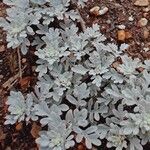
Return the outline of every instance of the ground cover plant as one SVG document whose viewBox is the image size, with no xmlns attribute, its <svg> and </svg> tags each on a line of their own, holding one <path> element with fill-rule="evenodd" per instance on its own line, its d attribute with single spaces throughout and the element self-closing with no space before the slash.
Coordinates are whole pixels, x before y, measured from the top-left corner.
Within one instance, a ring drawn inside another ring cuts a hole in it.
<svg viewBox="0 0 150 150">
<path fill-rule="evenodd" d="M 39 137 L 35 140 L 41 150 L 63 150 L 70 149 L 78 143 L 84 143 L 87 149 L 98 148 L 105 140 L 107 148 L 114 148 L 117 150 L 142 150 L 144 145 L 148 143 L 150 139 L 150 73 L 150 60 L 142 60 L 138 58 L 133 58 L 124 52 L 129 48 L 129 44 L 123 43 L 117 46 L 112 40 L 108 41 L 106 37 L 100 32 L 100 26 L 95 23 L 90 27 L 86 27 L 77 8 L 85 7 L 87 0 L 2 0 L 8 6 L 6 18 L 0 18 L 0 25 L 6 32 L 7 48 L 19 49 L 24 56 L 32 49 L 35 49 L 35 54 L 37 57 L 37 66 L 36 71 L 38 74 L 38 80 L 33 91 L 25 93 L 15 90 L 11 91 L 6 103 L 8 106 L 8 114 L 6 118 L 5 124 L 14 124 L 17 122 L 26 121 L 26 125 L 32 121 L 40 122 L 42 129 L 39 133 Z"/>
</svg>

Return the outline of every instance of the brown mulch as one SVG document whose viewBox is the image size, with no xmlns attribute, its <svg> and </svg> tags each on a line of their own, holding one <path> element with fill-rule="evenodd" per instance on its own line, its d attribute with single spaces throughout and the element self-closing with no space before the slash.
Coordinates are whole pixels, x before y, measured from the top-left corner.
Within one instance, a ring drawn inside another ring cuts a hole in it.
<svg viewBox="0 0 150 150">
<path fill-rule="evenodd" d="M 130 48 L 128 49 L 127 53 L 133 57 L 137 57 L 143 60 L 150 59 L 150 51 L 146 52 L 144 50 L 145 47 L 150 47 L 150 38 L 144 38 L 144 30 L 150 30 L 150 24 L 144 27 L 139 27 L 138 22 L 140 18 L 144 17 L 148 19 L 150 18 L 150 13 L 144 12 L 144 7 L 137 7 L 133 5 L 133 0 L 114 0 L 110 1 L 106 0 L 89 0 L 85 8 L 80 10 L 81 15 L 87 26 L 92 26 L 92 24 L 97 23 L 100 25 L 102 34 L 105 34 L 109 41 L 112 39 L 114 43 L 120 44 L 124 42 L 129 44 Z M 18 58 L 17 50 L 6 49 L 6 40 L 5 42 L 6 37 L 5 33 L 0 28 L 0 150 L 38 150 L 37 146 L 34 141 L 35 139 L 32 132 L 33 128 L 33 124 L 29 124 L 27 125 L 24 123 L 20 125 L 17 124 L 12 126 L 8 125 L 4 126 L 4 118 L 7 112 L 7 107 L 5 103 L 10 90 L 14 87 L 24 92 L 31 91 L 34 85 L 36 80 L 35 65 L 35 61 L 36 59 L 32 51 L 25 56 L 21 56 L 21 61 L 23 76 L 21 80 L 18 73 L 19 71 Z M 110 9 L 106 14 L 97 17 L 90 14 L 89 11 L 93 6 L 106 6 Z M 125 39 L 125 41 L 118 41 L 117 34 L 119 29 L 115 26 L 122 24 L 126 26 L 125 31 L 131 34 L 130 38 Z M 6 11 L 6 6 L 0 2 L 0 17 L 5 15 Z M 75 150 L 85 150 L 86 148 L 82 145 L 77 145 Z M 147 144 L 144 148 L 144 150 L 150 150 L 150 144 Z M 135 20 L 130 22 L 128 19 L 132 15 Z M 100 150 L 109 150 L 105 146 L 98 149 Z"/>
<path fill-rule="evenodd" d="M 36 74 L 34 73 L 35 67 L 35 55 L 34 57 L 32 50 L 29 55 L 23 56 L 21 56 L 23 77 L 21 80 L 19 77 L 19 68 L 18 61 L 19 63 L 18 57 L 17 50 L 7 49 L 6 42 L 6 36 L 5 32 L 0 29 L 0 150 L 36 150 L 38 149 L 36 144 L 35 143 L 35 139 L 32 135 L 32 132 L 33 124 L 28 124 L 27 126 L 24 122 L 19 130 L 17 129 L 19 125 L 4 125 L 4 118 L 7 112 L 7 107 L 5 103 L 9 94 L 10 89 L 15 88 L 24 92 L 30 91 L 35 83 L 35 78 Z M 1 1 L 0 4 L 0 17 L 1 17 L 5 16 L 6 12 L 6 7 Z"/>
</svg>

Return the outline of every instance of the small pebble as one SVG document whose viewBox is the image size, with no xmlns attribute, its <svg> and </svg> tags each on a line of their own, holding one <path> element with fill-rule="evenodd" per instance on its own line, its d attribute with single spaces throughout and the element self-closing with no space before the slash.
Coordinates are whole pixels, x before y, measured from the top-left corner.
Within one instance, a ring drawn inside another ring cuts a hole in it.
<svg viewBox="0 0 150 150">
<path fill-rule="evenodd" d="M 22 63 L 26 63 L 27 59 L 25 58 L 23 58 L 22 61 Z"/>
<path fill-rule="evenodd" d="M 136 6 L 148 6 L 149 4 L 149 0 L 136 0 L 134 4 Z"/>
<path fill-rule="evenodd" d="M 109 9 L 107 8 L 109 7 L 105 7 L 100 10 L 99 11 L 99 15 L 103 15 L 107 13 Z"/>
<path fill-rule="evenodd" d="M 134 20 L 133 16 L 129 16 L 128 20 L 132 22 L 133 20 L 134 22 Z"/>
<path fill-rule="evenodd" d="M 138 23 L 140 27 L 143 27 L 147 25 L 148 21 L 146 18 L 141 18 Z"/>
<path fill-rule="evenodd" d="M 150 48 L 146 47 L 145 47 L 142 49 L 146 52 L 150 50 Z"/>
<path fill-rule="evenodd" d="M 12 150 L 11 147 L 10 148 L 9 146 L 4 149 L 6 150 Z"/>
<path fill-rule="evenodd" d="M 125 31 L 123 30 L 119 30 L 118 33 L 118 40 L 120 41 L 124 41 L 126 36 L 125 35 Z"/>
<path fill-rule="evenodd" d="M 108 7 L 103 7 L 101 10 L 99 6 L 96 6 L 90 9 L 90 13 L 93 15 L 98 16 L 106 14 L 108 11 Z"/>
<path fill-rule="evenodd" d="M 1 79 L 5 76 L 2 75 L 0 75 L 0 79 Z"/>
<path fill-rule="evenodd" d="M 146 44 L 143 42 L 141 42 L 141 46 L 144 46 Z"/>
<path fill-rule="evenodd" d="M 93 15 L 97 16 L 101 15 L 99 13 L 100 7 L 98 6 L 96 6 L 90 9 L 90 13 Z"/>
<path fill-rule="evenodd" d="M 141 45 L 141 43 L 140 42 L 136 42 L 137 45 Z"/>
<path fill-rule="evenodd" d="M 148 39 L 149 35 L 149 30 L 146 28 L 145 27 L 143 31 L 144 39 Z"/>
<path fill-rule="evenodd" d="M 111 24 L 111 20 L 107 20 L 106 22 L 107 24 Z"/>
<path fill-rule="evenodd" d="M 147 13 L 143 13 L 143 16 L 146 17 L 150 14 L 146 12 Z"/>
<path fill-rule="evenodd" d="M 36 66 L 32 66 L 32 71 L 35 72 L 36 68 Z"/>
<path fill-rule="evenodd" d="M 123 29 L 122 30 L 126 28 L 126 26 L 124 25 L 119 25 L 117 26 L 119 29 Z"/>
<path fill-rule="evenodd" d="M 143 9 L 144 12 L 149 12 L 150 10 L 150 6 Z"/>
<path fill-rule="evenodd" d="M 3 45 L 1 46 L 0 47 L 0 52 L 6 51 L 5 50 L 5 46 Z"/>
<path fill-rule="evenodd" d="M 0 17 L 4 16 L 3 15 L 2 11 L 0 9 Z"/>
</svg>

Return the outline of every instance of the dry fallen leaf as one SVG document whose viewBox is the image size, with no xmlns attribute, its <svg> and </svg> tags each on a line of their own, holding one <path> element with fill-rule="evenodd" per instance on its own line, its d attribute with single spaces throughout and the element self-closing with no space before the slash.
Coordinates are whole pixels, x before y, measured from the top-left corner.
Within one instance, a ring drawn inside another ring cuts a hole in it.
<svg viewBox="0 0 150 150">
<path fill-rule="evenodd" d="M 142 67 L 140 67 L 136 69 L 141 73 L 142 71 L 143 73 L 144 68 Z"/>
<path fill-rule="evenodd" d="M 86 150 L 86 148 L 83 144 L 79 144 L 77 147 L 77 150 Z"/>
<path fill-rule="evenodd" d="M 17 124 L 15 128 L 18 132 L 19 131 L 22 129 L 23 125 L 21 122 Z"/>
<path fill-rule="evenodd" d="M 32 77 L 28 76 L 23 78 L 21 79 L 20 79 L 19 83 L 22 89 L 25 89 L 29 87 Z"/>
<path fill-rule="evenodd" d="M 41 127 L 34 122 L 32 126 L 32 128 L 30 132 L 31 134 L 34 138 L 38 138 L 39 136 L 39 132 L 41 129 Z"/>
<path fill-rule="evenodd" d="M 0 141 L 5 139 L 6 137 L 6 133 L 5 135 L 1 127 L 0 128 Z"/>
<path fill-rule="evenodd" d="M 115 61 L 112 65 L 113 68 L 116 69 L 117 69 L 117 68 L 121 63 L 119 61 Z"/>
<path fill-rule="evenodd" d="M 8 104 L 7 106 L 6 102 L 8 99 L 8 97 L 4 97 L 3 100 L 3 112 L 6 113 L 8 112 Z M 4 91 L 0 91 L 2 93 Z"/>
</svg>

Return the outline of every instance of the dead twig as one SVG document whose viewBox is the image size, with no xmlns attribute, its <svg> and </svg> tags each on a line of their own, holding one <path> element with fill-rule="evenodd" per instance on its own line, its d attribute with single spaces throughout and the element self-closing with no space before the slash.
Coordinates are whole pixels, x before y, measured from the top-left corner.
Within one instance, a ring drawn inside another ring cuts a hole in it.
<svg viewBox="0 0 150 150">
<path fill-rule="evenodd" d="M 77 10 L 76 10 L 79 16 L 79 21 L 83 32 L 84 31 L 86 30 L 86 24 L 81 15 L 77 7 Z"/>
<path fill-rule="evenodd" d="M 17 50 L 18 58 L 19 71 L 19 77 L 22 78 L 22 68 L 21 70 L 22 66 L 21 63 L 21 59 L 20 50 L 18 46 Z"/>
<path fill-rule="evenodd" d="M 3 88 L 7 88 L 8 90 L 12 88 L 10 87 L 14 87 L 12 86 L 17 82 L 19 77 L 20 77 L 20 70 L 16 75 L 8 79 L 2 86 Z M 23 66 L 25 67 L 21 70 L 21 73 L 24 72 L 24 71 L 27 66 Z"/>
</svg>

